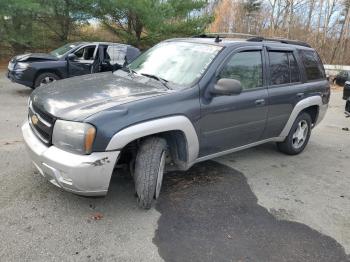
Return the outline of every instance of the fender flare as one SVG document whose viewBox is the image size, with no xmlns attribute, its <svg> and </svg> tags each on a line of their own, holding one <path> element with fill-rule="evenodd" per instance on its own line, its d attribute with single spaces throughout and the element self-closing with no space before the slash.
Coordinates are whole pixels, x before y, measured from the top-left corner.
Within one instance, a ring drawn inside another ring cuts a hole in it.
<svg viewBox="0 0 350 262">
<path fill-rule="evenodd" d="M 199 148 L 199 142 L 197 134 L 192 123 L 187 117 L 183 116 L 172 116 L 148 121 L 132 125 L 121 130 L 114 135 L 111 139 L 107 146 L 106 151 L 120 150 L 124 147 L 129 143 L 139 138 L 151 135 L 168 131 L 182 131 L 185 136 L 187 144 L 188 164 L 194 163 L 198 156 Z"/>
<path fill-rule="evenodd" d="M 323 104 L 321 96 L 317 95 L 318 96 L 312 96 L 304 99 L 298 102 L 295 106 L 283 130 L 282 131 L 279 136 L 281 139 L 287 137 L 294 122 L 300 113 L 302 111 L 307 108 L 311 106 L 318 106 L 318 108 L 319 112 Z"/>
</svg>

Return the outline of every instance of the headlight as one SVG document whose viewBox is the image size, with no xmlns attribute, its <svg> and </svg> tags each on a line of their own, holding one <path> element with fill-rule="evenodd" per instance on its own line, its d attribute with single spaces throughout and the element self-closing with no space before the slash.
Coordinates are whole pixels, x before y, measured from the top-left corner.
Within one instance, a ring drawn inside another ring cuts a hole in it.
<svg viewBox="0 0 350 262">
<path fill-rule="evenodd" d="M 22 71 L 28 68 L 29 67 L 29 63 L 24 63 L 20 62 L 15 65 L 15 70 L 20 71 Z"/>
<path fill-rule="evenodd" d="M 95 127 L 90 124 L 86 123 L 76 122 L 69 121 L 57 120 L 54 126 L 52 138 L 52 143 L 59 148 L 76 153 L 83 154 L 90 154 L 92 150 L 92 146 L 95 138 L 96 131 Z"/>
</svg>

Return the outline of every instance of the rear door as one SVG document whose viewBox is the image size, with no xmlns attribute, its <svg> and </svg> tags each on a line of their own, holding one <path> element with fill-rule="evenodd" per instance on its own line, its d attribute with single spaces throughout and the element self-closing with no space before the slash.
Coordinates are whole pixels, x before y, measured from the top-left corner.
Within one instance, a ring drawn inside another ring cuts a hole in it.
<svg viewBox="0 0 350 262">
<path fill-rule="evenodd" d="M 290 48 L 276 48 L 267 47 L 265 50 L 265 55 L 267 62 L 268 86 L 268 118 L 266 128 L 263 137 L 265 139 L 279 136 L 290 116 L 295 104 L 305 97 L 305 91 L 306 85 L 302 80 L 300 61 L 298 61 L 298 57 L 296 49 Z"/>
</svg>

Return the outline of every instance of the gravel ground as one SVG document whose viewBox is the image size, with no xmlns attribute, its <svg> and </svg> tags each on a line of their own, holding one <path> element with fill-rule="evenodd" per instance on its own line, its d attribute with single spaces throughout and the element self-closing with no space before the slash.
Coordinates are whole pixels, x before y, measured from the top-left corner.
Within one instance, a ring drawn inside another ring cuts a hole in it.
<svg viewBox="0 0 350 262">
<path fill-rule="evenodd" d="M 276 151 L 274 144 L 268 144 L 233 154 L 197 165 L 187 173 L 166 175 L 163 195 L 155 209 L 145 212 L 137 208 L 133 193 L 133 183 L 129 178 L 114 176 L 109 193 L 106 198 L 85 198 L 62 191 L 49 183 L 36 172 L 26 153 L 21 134 L 20 127 L 26 116 L 26 105 L 31 89 L 9 82 L 0 71 L 0 180 L 0 261 L 162 261 L 197 261 L 293 261 L 328 261 L 349 261 L 350 243 L 350 132 L 341 129 L 350 126 L 350 119 L 346 119 L 343 114 L 344 103 L 339 92 L 334 92 L 326 118 L 313 132 L 309 145 L 303 154 L 293 157 L 282 155 Z"/>
</svg>

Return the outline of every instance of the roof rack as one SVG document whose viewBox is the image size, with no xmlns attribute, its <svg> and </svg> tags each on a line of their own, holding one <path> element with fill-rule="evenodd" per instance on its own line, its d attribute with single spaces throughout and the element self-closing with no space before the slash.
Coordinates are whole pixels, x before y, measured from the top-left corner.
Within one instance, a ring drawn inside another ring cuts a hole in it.
<svg viewBox="0 0 350 262">
<path fill-rule="evenodd" d="M 261 42 L 265 41 L 276 42 L 287 44 L 297 45 L 307 47 L 312 47 L 307 43 L 302 41 L 296 40 L 292 40 L 281 38 L 267 38 L 259 36 L 255 36 L 257 37 L 248 38 L 247 41 L 252 42 Z"/>
<path fill-rule="evenodd" d="M 193 36 L 193 38 L 215 38 L 215 42 L 218 43 L 222 41 L 220 38 L 235 37 L 242 37 L 247 38 L 246 41 L 253 42 L 264 42 L 262 41 L 277 42 L 287 44 L 297 45 L 307 47 L 312 47 L 307 43 L 302 41 L 296 40 L 291 40 L 283 38 L 267 38 L 260 36 L 250 34 L 240 33 L 204 33 L 204 34 Z"/>
<path fill-rule="evenodd" d="M 219 37 L 219 38 L 236 37 L 244 37 L 251 38 L 256 36 L 256 35 L 241 33 L 206 33 L 202 34 L 193 36 L 193 38 L 214 38 Z"/>
</svg>

